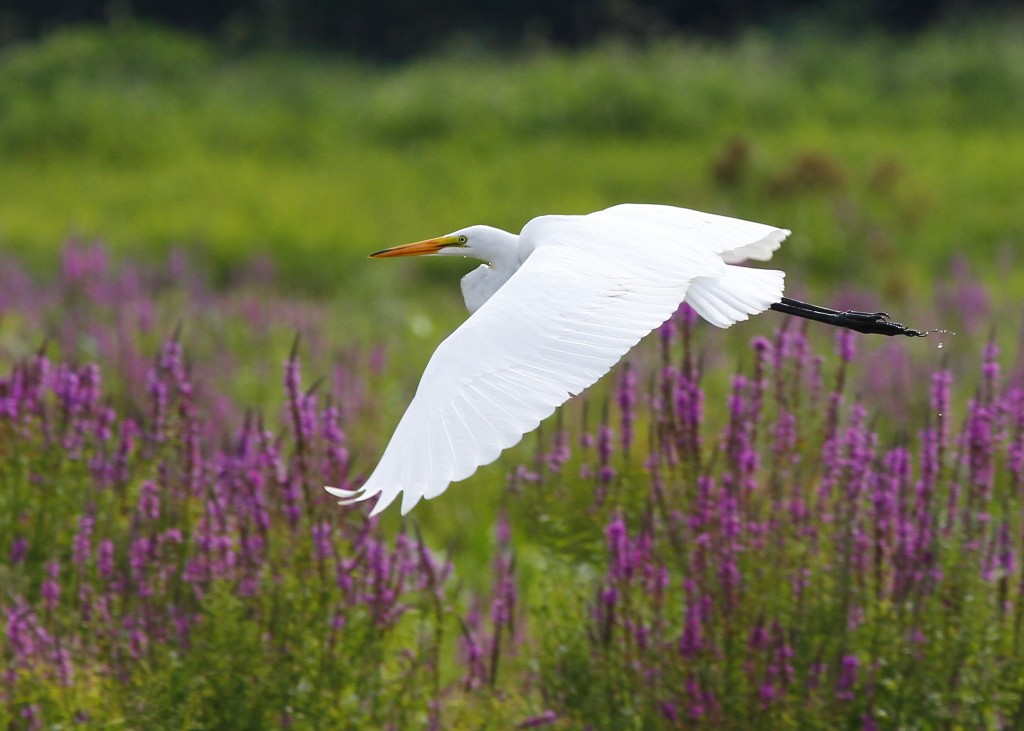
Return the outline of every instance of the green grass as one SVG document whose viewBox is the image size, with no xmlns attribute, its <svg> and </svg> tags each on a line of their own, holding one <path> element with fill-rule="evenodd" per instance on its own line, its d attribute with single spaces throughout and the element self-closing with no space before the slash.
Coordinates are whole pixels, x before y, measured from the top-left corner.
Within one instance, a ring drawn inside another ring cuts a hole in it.
<svg viewBox="0 0 1024 731">
<path fill-rule="evenodd" d="M 786 39 L 751 35 L 730 46 L 671 41 L 643 49 L 612 42 L 577 54 L 542 49 L 505 58 L 462 48 L 406 66 L 378 67 L 334 57 L 275 54 L 235 57 L 197 40 L 150 28 L 78 29 L 58 33 L 37 44 L 6 48 L 0 59 L 0 244 L 51 265 L 58 244 L 67 233 L 107 239 L 117 252 L 161 253 L 176 245 L 196 249 L 224 276 L 254 253 L 270 253 L 288 283 L 312 291 L 346 290 L 357 296 L 447 277 L 447 267 L 367 267 L 364 252 L 483 221 L 515 230 L 535 214 L 586 211 L 623 201 L 665 202 L 768 221 L 795 231 L 780 260 L 813 284 L 869 280 L 896 301 L 941 276 L 950 257 L 965 254 L 988 276 L 1020 289 L 1024 281 L 994 263 L 1001 249 L 1018 262 L 1024 230 L 1019 191 L 1024 174 L 1024 27 L 1019 18 L 899 40 L 876 37 L 841 40 L 803 32 Z M 733 177 L 719 173 L 737 139 L 746 153 L 734 161 Z"/>
<path fill-rule="evenodd" d="M 1022 286 L 1024 143 L 1024 27 L 1013 19 L 906 39 L 749 36 L 729 46 L 677 41 L 639 49 L 612 42 L 574 55 L 544 48 L 505 58 L 460 48 L 402 67 L 375 67 L 344 59 L 278 54 L 236 57 L 196 40 L 152 28 L 76 29 L 0 53 L 0 249 L 52 270 L 67 233 L 101 237 L 126 261 L 151 260 L 138 297 L 88 303 L 86 284 L 51 276 L 0 317 L 0 374 L 48 340 L 54 362 L 102 362 L 104 398 L 124 418 L 148 419 L 146 368 L 179 321 L 187 358 L 210 413 L 208 448 L 227 443 L 248 413 L 260 413 L 288 447 L 280 368 L 296 331 L 302 334 L 303 384 L 344 403 L 353 472 L 371 470 L 437 342 L 463 314 L 451 262 L 368 262 L 367 251 L 482 221 L 515 229 L 535 214 L 591 210 L 625 200 L 673 203 L 769 221 L 795 231 L 777 261 L 791 273 L 794 291 L 858 292 L 887 304 L 912 326 L 958 328 L 960 336 L 901 343 L 864 337 L 849 370 L 846 397 L 863 402 L 882 449 L 914 441 L 928 419 L 929 373 L 944 366 L 956 375 L 953 429 L 963 424 L 989 322 L 1001 319 L 1007 382 L 1020 366 L 1015 329 Z M 673 570 L 669 644 L 645 659 L 668 672 L 659 687 L 637 674 L 637 651 L 618 629 L 618 643 L 599 647 L 588 636 L 607 563 L 604 530 L 616 508 L 624 510 L 633 534 L 643 529 L 649 477 L 640 462 L 657 427 L 641 418 L 634 451 L 616 462 L 620 477 L 611 500 L 595 509 L 593 482 L 576 477 L 595 454 L 578 448 L 561 473 L 546 472 L 542 484 L 508 485 L 516 464 L 530 465 L 562 426 L 573 437 L 595 429 L 615 393 L 616 371 L 500 460 L 403 519 L 394 508 L 381 516 L 381 537 L 420 528 L 428 545 L 453 560 L 438 660 L 427 591 L 394 633 L 364 632 L 357 612 L 330 667 L 320 665 L 326 607 L 311 576 L 309 529 L 275 528 L 275 547 L 297 559 L 285 577 L 267 573 L 267 601 L 244 602 L 224 588 L 204 596 L 192 651 L 159 648 L 117 680 L 83 654 L 75 687 L 25 669 L 17 697 L 5 700 L 0 716 L 19 729 L 21 705 L 35 703 L 57 723 L 88 707 L 92 722 L 213 728 L 272 727 L 292 708 L 296 728 L 376 726 L 392 718 L 424 726 L 432 681 L 443 683 L 446 728 L 508 728 L 553 706 L 564 729 L 615 718 L 617 727 L 668 727 L 654 701 L 663 689 L 678 694 L 695 663 L 679 660 L 676 639 L 684 602 L 674 548 L 659 531 L 660 558 Z M 842 709 L 831 692 L 795 682 L 786 705 L 761 710 L 753 681 L 734 684 L 742 663 L 700 658 L 723 693 L 725 718 L 749 718 L 766 728 L 809 728 L 844 715 L 855 728 L 866 711 L 905 724 L 952 723 L 996 727 L 995 713 L 1020 706 L 1020 679 L 992 585 L 976 576 L 982 557 L 951 542 L 945 555 L 952 587 L 920 618 L 930 630 L 928 664 L 912 653 L 900 607 L 865 595 L 866 623 L 851 641 L 863 660 L 884 658 L 871 682 L 874 707 Z M 46 561 L 67 558 L 89 477 L 86 465 L 32 432 L 0 441 L 5 553 L 15 532 L 31 532 L 33 553 L 24 569 L 0 565 L 5 586 L 37 604 Z M 829 520 L 822 544 L 792 542 L 791 562 L 817 572 L 809 604 L 789 607 L 789 579 L 760 547 L 744 553 L 744 621 L 752 625 L 764 611 L 792 629 L 801 682 L 823 652 L 834 666 L 848 629 L 840 610 L 845 577 L 822 563 L 845 555 L 843 523 Z M 504 509 L 510 518 L 526 639 L 507 643 L 496 685 L 462 690 L 459 643 L 470 598 L 487 604 L 494 587 L 494 517 Z M 695 346 L 705 379 L 704 449 L 715 474 L 727 467 L 717 445 L 728 420 L 729 375 L 752 370 L 751 336 L 769 334 L 782 320 L 772 314 L 724 333 L 700 324 Z M 804 401 L 805 434 L 791 482 L 809 495 L 817 493 L 824 407 Z M 137 483 L 162 473 L 141 447 L 128 503 L 100 511 L 124 561 Z M 950 258 L 969 258 L 996 304 L 970 326 L 957 306 L 975 279 L 948 280 Z M 174 279 L 159 259 L 180 245 L 198 256 L 198 274 Z M 632 354 L 646 394 L 659 368 L 657 337 Z M 270 255 L 289 293 L 244 272 L 254 254 Z M 810 329 L 829 390 L 838 368 L 822 327 Z M 669 476 L 674 507 L 693 507 L 685 464 Z M 362 525 L 360 514 L 325 503 L 308 516 Z M 1003 455 L 997 492 L 1015 501 L 993 509 L 1020 517 Z M 103 626 L 79 622 L 71 583 L 63 592 L 69 631 Z M 391 363 L 381 371 L 369 367 L 374 344 L 384 345 Z M 147 299 L 156 309 L 155 325 L 133 325 Z M 653 610 L 633 587 L 637 617 Z M 269 643 L 254 615 L 276 628 Z M 778 457 L 763 443 L 766 470 Z M 30 471 L 55 485 L 44 493 Z M 206 289 L 206 277 L 232 287 Z"/>
</svg>

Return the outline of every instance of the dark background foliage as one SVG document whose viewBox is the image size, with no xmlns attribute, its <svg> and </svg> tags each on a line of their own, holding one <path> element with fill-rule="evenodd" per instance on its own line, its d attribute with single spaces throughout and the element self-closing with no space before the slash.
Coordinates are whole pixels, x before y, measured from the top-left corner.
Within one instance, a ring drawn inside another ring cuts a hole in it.
<svg viewBox="0 0 1024 731">
<path fill-rule="evenodd" d="M 600 0 L 437 0 L 431 3 L 408 0 L 134 0 L 7 0 L 0 10 L 0 39 L 30 38 L 70 23 L 115 21 L 128 18 L 156 21 L 244 46 L 302 46 L 336 50 L 363 57 L 389 59 L 409 57 L 460 37 L 491 45 L 513 45 L 524 42 L 541 42 L 575 46 L 609 35 L 648 38 L 669 33 L 694 33 L 725 37 L 756 25 L 784 27 L 810 19 L 847 30 L 880 29 L 893 32 L 914 32 L 936 22 L 966 19 L 977 13 L 1019 4 L 1019 0 L 864 0 Z"/>
</svg>

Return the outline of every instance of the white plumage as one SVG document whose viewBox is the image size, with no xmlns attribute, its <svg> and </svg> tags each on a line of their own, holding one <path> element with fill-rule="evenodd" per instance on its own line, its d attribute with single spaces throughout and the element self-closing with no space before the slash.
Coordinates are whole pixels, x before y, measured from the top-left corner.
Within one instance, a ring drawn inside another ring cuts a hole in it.
<svg viewBox="0 0 1024 731">
<path fill-rule="evenodd" d="M 421 499 L 437 497 L 453 482 L 465 479 L 517 442 L 566 400 L 594 383 L 643 337 L 667 320 L 684 300 L 710 323 L 724 328 L 768 309 L 783 298 L 784 272 L 734 266 L 745 259 L 768 260 L 790 231 L 761 224 L 668 206 L 626 204 L 583 216 L 544 216 L 531 220 L 518 236 L 492 228 L 478 225 L 441 237 L 379 252 L 373 256 L 425 254 L 475 256 L 486 263 L 463 278 L 463 291 L 471 316 L 437 348 L 426 368 L 414 398 L 402 418 L 376 469 L 358 491 L 326 487 L 346 504 L 379 496 L 371 514 L 378 514 L 401 494 L 403 515 Z"/>
</svg>

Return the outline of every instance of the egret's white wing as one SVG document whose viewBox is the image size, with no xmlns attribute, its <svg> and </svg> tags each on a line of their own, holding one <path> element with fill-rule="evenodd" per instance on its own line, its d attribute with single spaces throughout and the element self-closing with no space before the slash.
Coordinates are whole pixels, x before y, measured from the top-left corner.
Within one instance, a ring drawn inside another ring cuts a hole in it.
<svg viewBox="0 0 1024 731">
<path fill-rule="evenodd" d="M 402 512 L 407 513 L 420 499 L 438 496 L 451 482 L 465 479 L 480 466 L 490 463 L 553 412 L 555 408 L 599 379 L 641 338 L 669 318 L 683 300 L 693 279 L 711 284 L 728 276 L 729 266 L 707 246 L 681 244 L 672 227 L 655 222 L 644 225 L 627 217 L 582 217 L 541 217 L 523 229 L 522 241 L 532 253 L 511 279 L 435 350 L 414 397 L 375 470 L 359 492 L 332 490 L 339 497 L 366 499 L 380 494 L 373 513 L 377 514 L 403 493 Z M 738 320 L 763 310 L 782 295 L 782 272 L 766 272 L 755 293 L 742 293 L 737 301 L 720 285 L 719 298 L 726 297 Z"/>
<path fill-rule="evenodd" d="M 676 237 L 686 240 L 689 246 L 702 246 L 720 255 L 726 263 L 738 263 L 749 259 L 767 261 L 790 233 L 790 230 L 776 228 L 769 225 L 673 206 L 649 204 L 621 204 L 587 215 L 589 219 L 605 220 L 614 219 L 626 220 L 645 227 L 656 226 L 671 230 Z"/>
</svg>

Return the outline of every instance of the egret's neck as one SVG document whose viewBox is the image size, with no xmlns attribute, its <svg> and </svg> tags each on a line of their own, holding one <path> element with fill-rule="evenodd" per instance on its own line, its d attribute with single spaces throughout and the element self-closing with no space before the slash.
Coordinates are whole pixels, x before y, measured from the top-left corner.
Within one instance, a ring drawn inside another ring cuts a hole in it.
<svg viewBox="0 0 1024 731">
<path fill-rule="evenodd" d="M 475 246 L 472 256 L 482 259 L 485 263 L 463 277 L 461 281 L 461 287 L 467 308 L 472 313 L 485 303 L 518 269 L 522 262 L 519 256 L 519 239 L 517 235 L 496 229 L 491 229 L 487 240 Z"/>
</svg>

